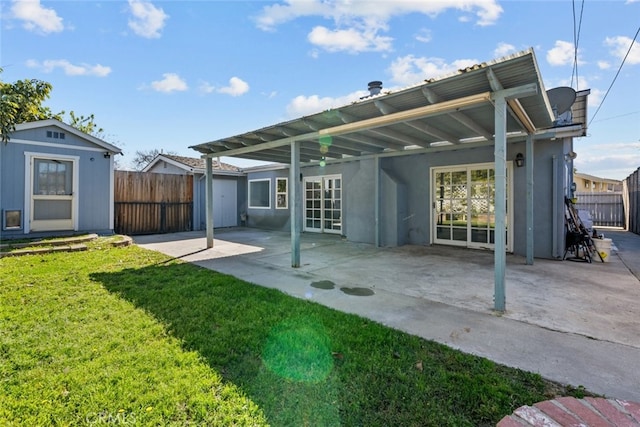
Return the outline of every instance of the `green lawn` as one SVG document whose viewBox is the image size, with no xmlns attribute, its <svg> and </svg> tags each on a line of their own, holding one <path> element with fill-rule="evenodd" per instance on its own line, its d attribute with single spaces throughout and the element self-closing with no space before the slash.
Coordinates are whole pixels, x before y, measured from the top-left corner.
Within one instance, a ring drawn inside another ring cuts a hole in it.
<svg viewBox="0 0 640 427">
<path fill-rule="evenodd" d="M 25 426 L 74 425 L 145 425 L 402 426 L 491 426 L 518 407 L 546 399 L 557 393 L 571 393 L 533 374 L 507 368 L 383 326 L 379 324 L 257 286 L 135 247 L 111 248 L 99 239 L 84 252 L 0 258 L 0 419 L 7 425 Z"/>
</svg>

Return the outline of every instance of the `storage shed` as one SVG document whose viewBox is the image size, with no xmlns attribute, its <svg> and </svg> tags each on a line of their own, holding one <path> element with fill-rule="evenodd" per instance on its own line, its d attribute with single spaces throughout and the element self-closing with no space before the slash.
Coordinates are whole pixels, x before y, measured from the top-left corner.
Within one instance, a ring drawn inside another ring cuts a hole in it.
<svg viewBox="0 0 640 427">
<path fill-rule="evenodd" d="M 54 119 L 17 124 L 7 143 L 0 144 L 0 207 L 2 218 L 1 235 L 2 239 L 91 232 L 106 234 L 113 233 L 114 213 L 113 187 L 114 177 L 114 155 L 122 153 L 119 148 L 100 139 L 84 133 L 73 127 Z"/>
</svg>

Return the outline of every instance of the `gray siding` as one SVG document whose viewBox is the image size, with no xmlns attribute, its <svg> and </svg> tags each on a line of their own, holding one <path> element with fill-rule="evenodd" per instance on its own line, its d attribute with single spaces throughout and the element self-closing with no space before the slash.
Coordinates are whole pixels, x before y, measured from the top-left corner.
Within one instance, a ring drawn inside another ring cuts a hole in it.
<svg viewBox="0 0 640 427">
<path fill-rule="evenodd" d="M 405 244 L 426 245 L 431 244 L 430 172 L 432 167 L 442 167 L 494 162 L 494 146 L 486 146 L 447 151 L 380 158 L 381 195 L 380 200 L 381 245 L 392 246 Z M 544 140 L 534 142 L 534 256 L 544 258 L 554 258 L 563 253 L 564 237 L 564 196 L 567 192 L 572 164 L 565 162 L 564 154 L 571 149 L 571 139 L 554 141 Z M 358 161 L 330 164 L 323 168 L 316 166 L 301 168 L 304 177 L 341 174 L 343 185 L 343 235 L 353 242 L 375 243 L 375 159 L 367 159 Z M 513 252 L 523 256 L 526 252 L 526 169 L 513 166 Z M 249 209 L 248 226 L 289 231 L 289 210 L 276 210 L 272 203 L 272 209 Z M 248 180 L 268 178 L 272 181 L 272 199 L 276 176 L 288 176 L 288 168 L 278 170 L 249 173 Z M 507 161 L 513 161 L 518 153 L 526 154 L 525 142 L 508 144 Z"/>
<path fill-rule="evenodd" d="M 176 166 L 164 161 L 160 161 L 154 165 L 148 172 L 156 173 L 184 175 L 184 174 L 191 173 L 184 169 Z"/>
</svg>

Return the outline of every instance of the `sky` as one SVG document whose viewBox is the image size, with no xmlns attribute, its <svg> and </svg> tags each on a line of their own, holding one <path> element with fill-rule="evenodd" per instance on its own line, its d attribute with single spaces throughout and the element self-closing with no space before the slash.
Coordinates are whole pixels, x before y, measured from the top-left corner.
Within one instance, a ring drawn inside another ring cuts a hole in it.
<svg viewBox="0 0 640 427">
<path fill-rule="evenodd" d="M 367 94 L 368 81 L 382 80 L 384 90 L 394 90 L 533 47 L 546 90 L 565 85 L 577 90 L 590 89 L 588 136 L 575 139 L 577 171 L 610 179 L 624 179 L 640 166 L 640 0 L 577 1 L 415 0 L 156 1 L 130 0 L 74 1 L 0 0 L 0 80 L 10 82 L 25 79 L 40 79 L 53 84 L 52 96 L 44 103 L 55 112 L 64 111 L 86 116 L 93 114 L 105 140 L 121 148 L 125 155 L 118 160 L 123 169 L 130 167 L 136 151 L 162 150 L 196 158 L 200 155 L 189 146 L 231 136 L 347 104 Z M 222 158 L 229 163 L 250 167 L 253 162 Z"/>
</svg>

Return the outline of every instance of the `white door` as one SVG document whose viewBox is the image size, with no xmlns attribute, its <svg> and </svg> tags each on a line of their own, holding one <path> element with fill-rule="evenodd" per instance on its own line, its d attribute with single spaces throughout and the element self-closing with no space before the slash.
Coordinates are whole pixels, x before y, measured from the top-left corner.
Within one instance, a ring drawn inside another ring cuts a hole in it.
<svg viewBox="0 0 640 427">
<path fill-rule="evenodd" d="M 305 212 L 304 231 L 332 233 L 337 234 L 342 234 L 342 211 L 341 204 L 342 196 L 341 175 L 329 175 L 331 176 L 311 177 L 304 177 L 304 198 Z"/>
<path fill-rule="evenodd" d="M 495 172 L 493 163 L 432 169 L 432 221 L 433 239 L 434 243 L 454 245 L 475 248 L 493 248 L 495 244 Z M 512 223 L 511 188 L 511 163 L 507 169 L 507 214 L 506 223 L 507 233 L 506 237 L 507 251 L 511 251 L 512 243 L 510 227 Z"/>
<path fill-rule="evenodd" d="M 28 159 L 29 165 L 29 177 L 27 181 L 29 190 L 28 207 L 30 224 L 28 231 L 44 231 L 75 230 L 77 221 L 77 158 L 55 157 L 31 155 Z"/>
</svg>

